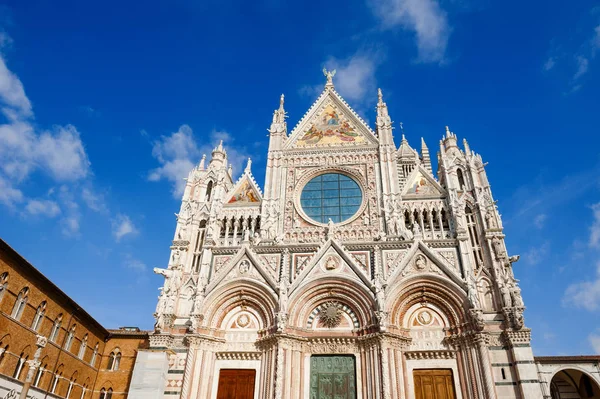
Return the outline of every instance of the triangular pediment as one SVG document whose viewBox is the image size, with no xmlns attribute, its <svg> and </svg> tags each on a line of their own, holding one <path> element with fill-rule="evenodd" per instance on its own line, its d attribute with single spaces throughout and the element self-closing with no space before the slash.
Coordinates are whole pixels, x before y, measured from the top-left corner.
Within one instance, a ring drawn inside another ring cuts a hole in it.
<svg viewBox="0 0 600 399">
<path fill-rule="evenodd" d="M 259 206 L 262 200 L 262 196 L 259 188 L 252 176 L 250 172 L 245 172 L 238 181 L 226 195 L 224 206 Z"/>
<path fill-rule="evenodd" d="M 415 197 L 422 198 L 426 198 L 430 197 L 437 198 L 442 197 L 446 195 L 445 191 L 435 179 L 430 174 L 426 169 L 419 165 L 408 177 L 402 193 L 403 198 Z"/>
<path fill-rule="evenodd" d="M 403 257 L 399 265 L 393 270 L 388 278 L 388 285 L 392 285 L 399 279 L 404 279 L 416 275 L 437 275 L 448 279 L 452 281 L 462 288 L 466 290 L 466 285 L 453 266 L 446 259 L 430 249 L 422 240 L 417 240 Z"/>
<path fill-rule="evenodd" d="M 276 283 L 271 274 L 267 271 L 267 267 L 249 247 L 243 246 L 236 255 L 226 261 L 219 269 L 212 278 L 207 287 L 207 293 L 211 291 L 224 282 L 241 279 L 250 279 L 260 283 L 264 286 L 270 288 L 274 293 L 276 290 Z"/>
<path fill-rule="evenodd" d="M 344 146 L 348 147 L 368 145 L 377 145 L 378 141 L 373 131 L 350 107 L 333 88 L 326 88 L 313 105 L 294 129 L 286 143 L 285 149 L 306 149 L 328 147 L 337 147 Z"/>
<path fill-rule="evenodd" d="M 370 286 L 370 282 L 366 272 L 356 260 L 352 254 L 347 252 L 334 240 L 330 238 L 321 248 L 308 262 L 308 263 L 295 278 L 290 288 L 290 293 L 293 292 L 301 286 L 316 279 L 327 278 L 339 278 L 350 279 L 363 283 L 367 286 Z"/>
</svg>

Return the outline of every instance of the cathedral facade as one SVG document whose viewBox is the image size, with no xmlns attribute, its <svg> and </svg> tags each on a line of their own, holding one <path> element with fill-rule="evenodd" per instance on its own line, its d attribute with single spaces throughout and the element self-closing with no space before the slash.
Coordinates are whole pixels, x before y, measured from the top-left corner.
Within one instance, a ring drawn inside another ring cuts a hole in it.
<svg viewBox="0 0 600 399">
<path fill-rule="evenodd" d="M 391 119 L 380 90 L 374 130 L 360 118 L 335 90 L 330 71 L 323 91 L 294 129 L 288 132 L 283 95 L 271 123 L 264 188 L 260 189 L 253 176 L 250 159 L 240 178 L 234 181 L 225 149 L 221 144 L 188 175 L 167 267 L 154 270 L 165 277 L 155 314 L 155 331 L 150 334 L 150 351 L 139 351 L 129 393 L 131 398 L 273 399 L 528 398 L 550 398 L 550 387 L 540 379 L 530 344 L 530 331 L 523 320 L 524 305 L 512 265 L 519 259 L 506 251 L 501 217 L 495 204 L 482 158 L 446 127 L 437 155 L 437 173 L 433 172 L 429 149 L 421 138 L 420 152 L 410 146 L 403 134 L 399 148 L 394 144 Z"/>
</svg>

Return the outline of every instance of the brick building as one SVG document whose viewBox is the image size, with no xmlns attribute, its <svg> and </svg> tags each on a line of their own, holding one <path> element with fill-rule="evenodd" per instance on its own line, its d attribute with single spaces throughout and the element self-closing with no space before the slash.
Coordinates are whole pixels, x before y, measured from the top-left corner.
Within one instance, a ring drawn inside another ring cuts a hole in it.
<svg viewBox="0 0 600 399">
<path fill-rule="evenodd" d="M 31 367 L 31 387 L 28 394 L 34 398 L 126 398 L 133 367 L 138 349 L 147 347 L 148 333 L 135 328 L 124 327 L 117 330 L 106 329 L 4 241 L 0 240 L 0 399 L 13 389 L 19 393 Z M 38 359 L 34 359 L 39 335 L 48 339 L 45 345 L 41 350 Z"/>
</svg>

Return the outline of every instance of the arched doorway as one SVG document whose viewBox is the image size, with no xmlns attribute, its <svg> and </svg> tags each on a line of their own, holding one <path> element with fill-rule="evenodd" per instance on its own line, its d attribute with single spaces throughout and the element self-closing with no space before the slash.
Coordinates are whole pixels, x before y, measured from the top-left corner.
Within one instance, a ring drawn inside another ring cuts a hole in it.
<svg viewBox="0 0 600 399">
<path fill-rule="evenodd" d="M 554 399 L 577 399 L 600 398 L 600 387 L 597 382 L 593 380 L 590 376 L 580 370 L 572 369 L 564 369 L 555 374 L 552 379 L 550 384 L 551 398 Z"/>
</svg>

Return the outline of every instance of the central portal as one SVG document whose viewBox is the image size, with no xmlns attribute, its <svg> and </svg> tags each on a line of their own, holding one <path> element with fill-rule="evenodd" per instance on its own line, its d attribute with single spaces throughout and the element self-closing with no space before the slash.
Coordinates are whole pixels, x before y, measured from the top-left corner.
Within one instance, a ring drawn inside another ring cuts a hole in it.
<svg viewBox="0 0 600 399">
<path fill-rule="evenodd" d="M 355 360 L 354 356 L 338 356 L 325 355 L 321 356 L 311 356 L 310 379 L 310 399 L 321 399 L 325 398 L 346 399 L 356 399 L 356 387 Z"/>
<path fill-rule="evenodd" d="M 456 399 L 455 395 L 452 375 L 452 371 L 449 369 L 420 369 L 413 372 L 415 388 L 415 395 L 416 399 Z"/>
<path fill-rule="evenodd" d="M 254 399 L 254 393 L 256 370 L 250 369 L 221 369 L 220 371 L 217 395 L 217 399 Z"/>
</svg>

